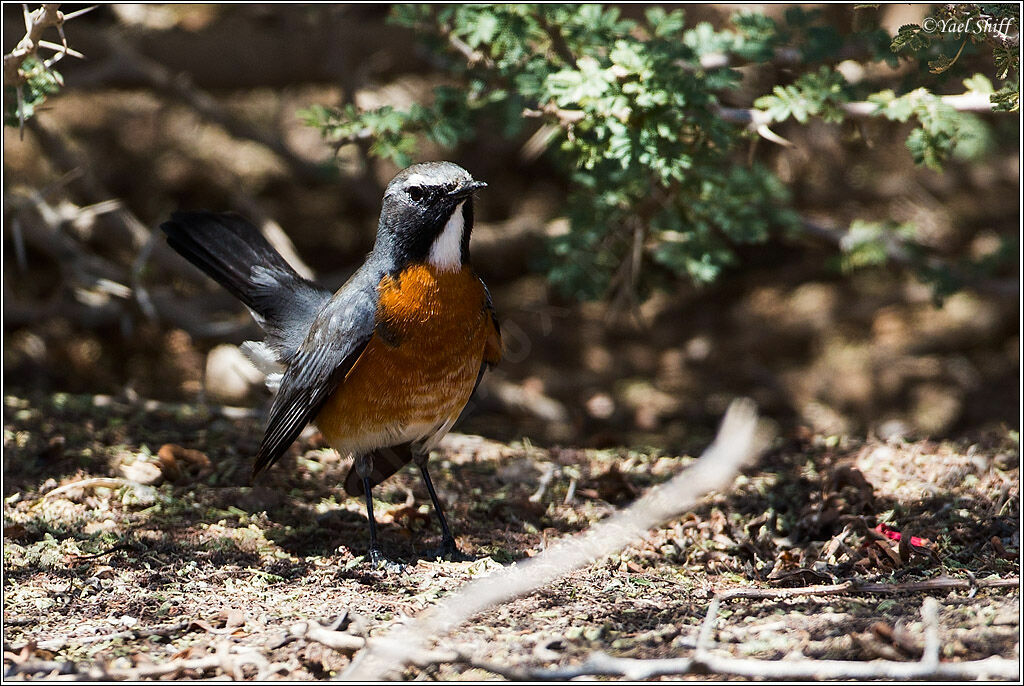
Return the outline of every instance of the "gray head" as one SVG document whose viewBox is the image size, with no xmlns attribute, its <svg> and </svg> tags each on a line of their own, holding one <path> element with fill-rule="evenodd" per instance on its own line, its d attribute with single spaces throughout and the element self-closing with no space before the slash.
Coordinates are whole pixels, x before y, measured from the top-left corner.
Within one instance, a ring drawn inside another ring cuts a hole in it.
<svg viewBox="0 0 1024 686">
<path fill-rule="evenodd" d="M 410 263 L 427 262 L 441 270 L 456 270 L 469 261 L 469 242 L 473 221 L 473 193 L 487 184 L 475 180 L 464 168 L 450 162 L 428 162 L 413 165 L 397 174 L 388 185 L 385 191 L 374 254 L 391 259 L 391 269 L 398 269 Z"/>
</svg>

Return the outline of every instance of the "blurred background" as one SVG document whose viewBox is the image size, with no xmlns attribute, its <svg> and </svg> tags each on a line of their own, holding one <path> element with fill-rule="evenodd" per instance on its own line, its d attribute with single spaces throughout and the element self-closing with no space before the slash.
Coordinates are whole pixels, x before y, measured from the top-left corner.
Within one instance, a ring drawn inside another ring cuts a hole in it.
<svg viewBox="0 0 1024 686">
<path fill-rule="evenodd" d="M 1019 407 L 1019 112 L 981 114 L 990 143 L 970 160 L 950 159 L 942 172 L 916 165 L 904 142 L 912 125 L 886 121 L 784 123 L 771 129 L 793 145 L 779 145 L 753 135 L 733 151 L 737 169 L 756 160 L 782 181 L 806 230 L 773 232 L 756 245 L 735 245 L 735 258 L 712 283 L 698 285 L 686 278 L 665 279 L 637 300 L 609 293 L 583 302 L 551 284 L 549 240 L 566 232 L 566 199 L 574 185 L 537 135 L 547 123 L 530 119 L 514 134 L 483 128 L 451 148 L 424 139 L 411 158 L 453 160 L 490 185 L 478 196 L 473 244 L 474 266 L 491 288 L 504 330 L 508 358 L 485 381 L 457 429 L 503 440 L 525 437 L 540 445 L 645 445 L 684 450 L 704 439 L 731 398 L 746 394 L 789 432 L 919 437 L 966 435 L 1017 426 Z M 256 220 L 296 265 L 332 288 L 340 286 L 372 246 L 382 189 L 399 166 L 372 153 L 365 138 L 335 146 L 297 113 L 312 106 L 374 108 L 428 102 L 435 86 L 456 81 L 417 31 L 390 21 L 391 6 L 279 5 L 105 5 L 65 23 L 68 44 L 87 59 L 64 58 L 58 67 L 65 84 L 23 124 L 4 127 L 4 394 L 31 397 L 57 392 L 263 407 L 270 397 L 236 346 L 259 333 L 240 304 L 171 251 L 154 229 L 176 209 L 236 210 Z M 915 242 L 941 263 L 980 262 L 1014 245 L 1010 259 L 943 297 L 906 260 L 890 259 L 858 269 L 844 268 L 835 234 L 864 219 L 914 226 Z M 730 93 L 728 104 L 744 108 L 789 77 L 784 67 L 754 65 Z M 929 12 L 927 6 L 881 6 L 873 18 L 890 35 Z M 740 6 L 686 6 L 687 23 L 724 27 Z M 26 34 L 20 6 L 6 4 L 4 11 L 4 52 L 10 52 Z M 854 23 L 850 6 L 820 7 L 822 21 L 843 28 Z M 967 53 L 963 60 L 991 73 L 991 55 Z M 785 6 L 745 6 L 771 17 L 781 17 Z M 622 16 L 641 17 L 645 7 L 623 6 Z M 908 78 L 907 70 L 892 69 L 892 84 Z"/>
</svg>

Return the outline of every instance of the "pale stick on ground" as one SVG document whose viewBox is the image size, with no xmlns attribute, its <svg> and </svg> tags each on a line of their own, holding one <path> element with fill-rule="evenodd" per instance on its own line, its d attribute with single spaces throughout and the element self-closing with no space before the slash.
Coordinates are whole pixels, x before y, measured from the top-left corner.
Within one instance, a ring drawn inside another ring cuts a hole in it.
<svg viewBox="0 0 1024 686">
<path fill-rule="evenodd" d="M 771 433 L 758 419 L 754 403 L 747 399 L 733 401 L 727 411 L 715 440 L 698 461 L 664 484 L 654 487 L 629 507 L 594 525 L 583 535 L 563 538 L 537 556 L 470 583 L 461 590 L 411 621 L 372 641 L 358 654 L 341 678 L 355 681 L 394 678 L 427 647 L 429 641 L 442 638 L 451 630 L 477 613 L 533 592 L 560 577 L 621 549 L 661 523 L 693 507 L 706 494 L 729 487 L 739 471 L 767 446 Z"/>
</svg>

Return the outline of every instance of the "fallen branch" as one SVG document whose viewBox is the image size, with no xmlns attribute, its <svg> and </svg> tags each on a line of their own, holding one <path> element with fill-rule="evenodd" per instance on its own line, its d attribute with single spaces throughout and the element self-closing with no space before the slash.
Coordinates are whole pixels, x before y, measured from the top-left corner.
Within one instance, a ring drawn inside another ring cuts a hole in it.
<svg viewBox="0 0 1024 686">
<path fill-rule="evenodd" d="M 134 639 L 152 636 L 166 636 L 187 630 L 194 625 L 193 619 L 171 624 L 153 626 L 148 628 L 142 627 L 109 634 L 99 634 L 81 637 L 68 636 L 37 642 L 35 648 L 50 651 L 57 651 L 70 644 L 82 645 L 119 639 Z M 81 484 L 71 484 L 72 486 Z"/>
<path fill-rule="evenodd" d="M 412 662 L 412 656 L 423 652 L 426 641 L 441 637 L 458 625 L 482 611 L 533 592 L 554 580 L 618 550 L 642 536 L 650 529 L 693 506 L 707 493 L 727 487 L 742 467 L 766 446 L 769 434 L 759 422 L 752 401 L 734 401 L 727 412 L 715 441 L 695 464 L 666 483 L 651 489 L 631 506 L 596 524 L 581 536 L 563 538 L 536 557 L 467 584 L 462 590 L 426 611 L 410 623 L 368 643 L 341 677 L 353 680 L 384 679 L 395 675 Z"/>
<path fill-rule="evenodd" d="M 945 577 L 927 580 L 891 584 L 869 583 L 861 583 L 851 580 L 837 584 L 787 588 L 735 588 L 716 594 L 717 598 L 724 601 L 738 598 L 751 599 L 788 598 L 813 595 L 832 595 L 844 593 L 859 593 L 892 594 L 942 590 L 968 590 L 972 588 L 1020 587 L 1019 577 L 990 579 L 978 579 L 970 580 Z"/>
<path fill-rule="evenodd" d="M 650 679 L 661 676 L 704 674 L 774 680 L 860 680 L 875 679 L 897 681 L 916 679 L 1017 679 L 1019 675 L 1019 663 L 1015 660 L 993 657 L 975 661 L 927 663 L 923 662 L 823 660 L 781 660 L 777 661 L 707 655 L 703 657 L 656 659 L 617 658 L 600 652 L 592 655 L 578 666 L 548 670 L 533 670 L 517 675 L 527 680 L 567 680 L 585 676 L 619 676 L 633 681 Z"/>
<path fill-rule="evenodd" d="M 285 669 L 284 665 L 272 663 L 255 648 L 234 645 L 226 641 L 219 645 L 214 653 L 196 658 L 180 658 L 157 664 L 145 664 L 130 668 L 111 668 L 99 663 L 85 667 L 69 662 L 60 663 L 51 661 L 27 662 L 12 665 L 5 673 L 5 677 L 21 674 L 28 675 L 52 675 L 49 679 L 63 681 L 134 681 L 179 675 L 185 671 L 203 672 L 209 670 L 218 670 L 237 681 L 246 677 L 242 669 L 248 665 L 256 668 L 255 680 L 260 681 L 267 679 L 272 674 Z"/>
<path fill-rule="evenodd" d="M 697 674 L 783 680 L 807 679 L 812 680 L 848 680 L 973 679 L 1018 679 L 1020 670 L 1018 661 L 995 657 L 975 661 L 953 662 L 940 662 L 939 604 L 933 597 L 924 598 L 921 611 L 924 628 L 925 647 L 921 658 L 918 662 L 831 660 L 764 660 L 713 655 L 710 651 L 712 634 L 721 600 L 717 595 L 710 604 L 693 657 L 658 659 L 616 658 L 601 652 L 591 655 L 578 666 L 518 671 L 495 665 L 497 672 L 515 680 L 567 680 L 585 676 L 617 676 L 636 681 L 663 676 L 693 675 Z M 476 663 L 479 668 L 489 668 Z"/>
<path fill-rule="evenodd" d="M 44 500 L 54 496 L 62 494 L 74 489 L 105 488 L 115 489 L 125 486 L 138 486 L 139 484 L 122 478 L 106 477 L 93 477 L 69 483 L 44 493 L 40 498 Z"/>
<path fill-rule="evenodd" d="M 289 639 L 303 639 L 316 642 L 341 652 L 354 652 L 366 646 L 366 639 L 344 631 L 335 630 L 310 620 L 294 624 L 289 630 Z"/>
</svg>

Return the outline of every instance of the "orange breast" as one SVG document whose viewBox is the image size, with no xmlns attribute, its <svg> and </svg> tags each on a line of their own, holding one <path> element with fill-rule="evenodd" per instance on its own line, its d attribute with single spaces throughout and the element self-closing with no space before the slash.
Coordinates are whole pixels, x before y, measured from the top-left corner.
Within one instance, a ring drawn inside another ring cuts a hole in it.
<svg viewBox="0 0 1024 686">
<path fill-rule="evenodd" d="M 441 425 L 453 423 L 470 397 L 485 355 L 492 357 L 497 334 L 485 306 L 485 294 L 482 284 L 469 268 L 443 273 L 425 264 L 406 268 L 396 279 L 386 275 L 378 287 L 377 331 L 340 386 L 317 417 L 317 424 L 333 447 L 342 452 L 358 452 L 428 438 Z"/>
</svg>

